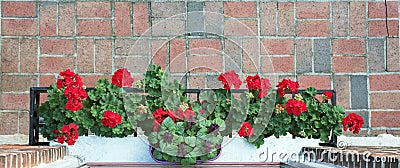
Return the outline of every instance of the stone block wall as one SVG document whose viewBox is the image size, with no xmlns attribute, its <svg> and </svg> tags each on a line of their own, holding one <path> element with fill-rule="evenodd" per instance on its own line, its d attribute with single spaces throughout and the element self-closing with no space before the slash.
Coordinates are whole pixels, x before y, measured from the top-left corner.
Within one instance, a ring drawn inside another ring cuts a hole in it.
<svg viewBox="0 0 400 168">
<path fill-rule="evenodd" d="M 302 88 L 313 85 L 319 89 L 336 89 L 338 104 L 345 107 L 348 112 L 358 112 L 366 121 L 361 135 L 374 135 L 382 133 L 400 134 L 400 67 L 399 44 L 399 2 L 391 0 L 383 1 L 304 1 L 248 1 L 244 2 L 222 1 L 165 1 L 150 2 L 121 0 L 116 2 L 87 0 L 81 1 L 62 0 L 58 1 L 1 1 L 1 20 L 0 125 L 0 135 L 21 134 L 28 134 L 29 116 L 29 88 L 36 86 L 47 86 L 56 80 L 59 72 L 69 68 L 83 76 L 85 84 L 89 87 L 93 87 L 96 80 L 103 77 L 110 78 L 113 72 L 120 67 L 128 67 L 136 79 L 140 79 L 142 74 L 150 63 L 159 64 L 189 88 L 209 88 L 222 87 L 216 79 L 219 73 L 232 69 L 245 75 L 258 73 L 273 79 L 289 78 L 299 81 Z"/>
</svg>

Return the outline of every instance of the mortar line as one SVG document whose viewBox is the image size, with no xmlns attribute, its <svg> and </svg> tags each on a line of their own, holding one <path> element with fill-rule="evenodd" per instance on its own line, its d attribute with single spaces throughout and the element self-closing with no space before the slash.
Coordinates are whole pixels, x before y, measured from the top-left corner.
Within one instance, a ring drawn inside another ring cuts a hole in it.
<svg viewBox="0 0 400 168">
<path fill-rule="evenodd" d="M 261 24 L 260 17 L 260 2 L 258 2 L 256 3 L 257 17 L 257 39 L 258 51 L 257 49 L 258 64 L 257 71 L 260 72 L 261 72 L 262 68 L 261 55 L 260 57 L 261 51 L 260 52 L 261 47 L 261 41 L 260 37 L 261 33 L 261 27 L 260 22 Z"/>
<path fill-rule="evenodd" d="M 299 39 L 297 35 L 297 22 L 296 5 L 297 3 L 295 2 L 293 6 L 293 9 L 294 13 L 293 11 L 294 23 L 293 33 L 294 39 L 294 73 L 293 71 L 294 75 L 294 80 L 295 78 L 297 82 L 298 81 L 297 76 L 298 72 L 297 74 L 297 53 L 298 55 L 297 50 L 297 40 Z M 278 76 L 278 80 L 279 82 L 279 78 Z"/>
<path fill-rule="evenodd" d="M 368 9 L 369 6 L 368 1 L 370 0 L 366 0 L 365 2 L 366 20 L 366 28 L 365 26 L 366 32 L 366 43 L 365 41 L 366 47 L 366 55 L 367 55 L 366 59 L 367 75 L 366 73 L 367 83 L 367 105 L 368 111 L 367 109 L 368 117 L 368 135 L 371 135 L 371 117 L 370 100 L 370 91 L 369 74 L 370 70 L 369 69 L 369 34 L 368 25 L 369 27 L 368 20 L 368 14 L 369 10 Z"/>
<path fill-rule="evenodd" d="M 332 52 L 333 54 L 332 43 L 331 43 L 333 36 L 333 7 L 332 7 L 333 5 L 332 0 L 330 0 L 329 5 L 330 15 L 329 13 L 330 23 L 330 36 L 328 40 L 329 40 L 330 50 L 329 56 L 330 62 L 329 66 L 330 78 L 331 88 L 332 90 L 334 86 L 333 77 L 333 66 L 332 68 L 333 60 L 333 56 Z"/>
<path fill-rule="evenodd" d="M 114 72 L 115 68 L 115 38 L 116 40 L 115 31 L 115 1 L 112 1 L 111 4 L 111 19 L 112 17 L 111 24 L 111 32 L 112 36 L 111 43 L 111 58 L 112 56 L 111 63 L 111 73 Z M 124 66 L 125 68 L 125 63 Z"/>
<path fill-rule="evenodd" d="M 350 21 L 351 14 L 350 11 L 351 5 L 350 0 L 347 0 L 347 27 L 346 36 L 349 37 L 350 35 L 350 28 L 351 30 Z"/>
<path fill-rule="evenodd" d="M 41 49 L 40 44 L 41 44 L 40 27 L 40 22 L 41 18 L 40 13 L 40 8 L 41 2 L 40 4 L 38 0 L 36 3 L 36 7 L 37 23 L 37 36 L 36 34 L 37 38 L 37 71 L 38 73 L 37 80 L 38 78 L 37 82 L 37 86 L 40 86 L 40 76 L 41 78 L 40 69 L 40 62 L 41 58 L 40 60 Z"/>
<path fill-rule="evenodd" d="M 60 36 L 59 33 L 59 8 L 60 2 L 57 2 L 56 5 L 56 36 Z"/>
</svg>

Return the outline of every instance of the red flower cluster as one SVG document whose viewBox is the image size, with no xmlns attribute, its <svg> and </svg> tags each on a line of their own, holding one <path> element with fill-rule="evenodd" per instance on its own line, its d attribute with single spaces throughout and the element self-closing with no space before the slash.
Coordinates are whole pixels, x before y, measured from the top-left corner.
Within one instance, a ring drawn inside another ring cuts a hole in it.
<svg viewBox="0 0 400 168">
<path fill-rule="evenodd" d="M 284 79 L 280 82 L 279 82 L 277 86 L 278 88 L 277 90 L 280 95 L 280 97 L 283 97 L 286 93 L 286 91 L 290 91 L 291 93 L 295 93 L 297 92 L 299 87 L 300 87 L 298 83 L 298 82 L 291 81 L 290 79 Z"/>
<path fill-rule="evenodd" d="M 264 96 L 266 96 L 271 85 L 268 79 L 266 78 L 260 78 L 258 74 L 254 75 L 256 76 L 249 76 L 246 78 L 247 88 L 249 89 L 256 90 L 260 91 L 258 93 L 258 97 L 261 98 Z"/>
<path fill-rule="evenodd" d="M 112 84 L 113 84 L 121 88 L 122 87 L 131 87 L 134 80 L 131 76 L 130 72 L 125 68 L 121 68 L 117 70 L 112 77 Z"/>
<path fill-rule="evenodd" d="M 234 88 L 237 89 L 239 88 L 242 83 L 243 82 L 239 79 L 239 75 L 234 72 L 236 71 L 232 70 L 230 71 L 228 71 L 223 74 L 219 75 L 220 76 L 216 79 L 223 83 L 224 87 L 226 90 L 230 90 L 231 86 L 234 85 Z"/>
<path fill-rule="evenodd" d="M 82 88 L 83 86 L 82 78 L 79 75 L 72 72 L 68 69 L 66 71 L 62 72 L 60 72 L 60 76 L 64 77 L 59 79 L 58 78 L 56 86 L 59 89 L 66 87 L 64 91 L 64 95 L 66 96 L 68 100 L 65 106 L 66 109 L 72 111 L 77 111 L 81 109 L 83 105 L 83 100 L 87 98 L 88 96 L 85 90 Z"/>
<path fill-rule="evenodd" d="M 78 87 L 82 87 L 83 85 L 82 79 L 79 75 L 72 72 L 68 69 L 66 71 L 62 72 L 60 72 L 60 76 L 64 77 L 63 78 L 62 80 L 61 78 L 57 80 L 57 84 L 56 85 L 58 89 L 60 89 L 64 87 L 74 87 L 72 88 Z"/>
<path fill-rule="evenodd" d="M 185 109 L 187 110 L 184 111 L 179 107 L 177 110 L 178 118 L 182 120 L 189 120 L 192 116 L 196 115 L 195 114 L 191 107 Z"/>
<path fill-rule="evenodd" d="M 325 99 L 331 99 L 333 95 L 333 93 L 329 91 L 324 91 L 323 94 Z"/>
<path fill-rule="evenodd" d="M 70 125 L 66 125 L 62 126 L 61 131 L 57 130 L 54 130 L 53 133 L 57 134 L 61 134 L 61 135 L 56 136 L 57 140 L 57 142 L 62 144 L 65 142 L 69 145 L 74 145 L 77 140 L 79 135 L 78 132 L 78 127 L 76 124 L 72 123 L 68 124 Z"/>
<path fill-rule="evenodd" d="M 362 118 L 362 117 L 355 113 L 350 113 L 344 118 L 342 118 L 342 124 L 344 128 L 342 129 L 345 131 L 347 131 L 348 128 L 351 132 L 352 130 L 354 134 L 358 134 L 360 129 L 361 129 L 364 122 Z"/>
<path fill-rule="evenodd" d="M 306 105 L 303 101 L 292 99 L 288 100 L 288 101 L 285 106 L 286 110 L 288 113 L 289 114 L 294 114 L 295 116 L 299 116 L 300 114 L 301 113 L 307 111 L 307 109 Z"/>
<path fill-rule="evenodd" d="M 115 128 L 114 127 L 122 122 L 122 118 L 118 113 L 107 110 L 108 111 L 105 111 L 103 115 L 102 124 L 103 126 L 107 126 L 111 128 Z"/>
<path fill-rule="evenodd" d="M 158 131 L 158 128 L 164 120 L 165 118 L 169 117 L 174 121 L 175 121 L 177 117 L 174 113 L 175 112 L 171 110 L 165 111 L 161 108 L 157 109 L 153 114 L 153 115 L 155 119 L 153 122 L 153 131 Z"/>
<path fill-rule="evenodd" d="M 251 136 L 253 133 L 253 129 L 250 124 L 249 122 L 243 122 L 242 126 L 241 127 L 238 131 L 239 136 L 242 137 Z"/>
</svg>

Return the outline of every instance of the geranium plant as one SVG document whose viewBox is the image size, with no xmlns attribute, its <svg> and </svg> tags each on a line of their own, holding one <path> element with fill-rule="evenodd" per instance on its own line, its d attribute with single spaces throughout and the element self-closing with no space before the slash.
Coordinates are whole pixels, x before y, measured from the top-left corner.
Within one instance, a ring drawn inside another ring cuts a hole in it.
<svg viewBox="0 0 400 168">
<path fill-rule="evenodd" d="M 77 139 L 77 136 L 85 134 L 89 131 L 87 129 L 80 127 L 73 123 L 76 121 L 74 120 L 75 116 L 84 113 L 84 108 L 87 104 L 87 94 L 82 79 L 79 75 L 74 73 L 67 69 L 66 71 L 60 72 L 60 76 L 56 83 L 53 83 L 48 91 L 48 101 L 42 104 L 39 108 L 40 116 L 44 119 L 45 125 L 41 130 L 42 135 L 46 138 L 50 140 L 58 139 L 56 140 L 60 143 L 66 142 L 70 145 L 73 145 Z M 67 125 L 74 129 L 72 134 L 68 129 L 65 129 Z"/>
<path fill-rule="evenodd" d="M 48 101 L 41 105 L 39 109 L 40 116 L 44 118 L 45 125 L 41 131 L 44 137 L 50 140 L 56 139 L 59 143 L 67 142 L 68 145 L 73 145 L 78 138 L 78 135 L 83 135 L 88 134 L 89 130 L 96 135 L 110 137 L 123 137 L 133 134 L 134 131 L 125 111 L 123 100 L 124 92 L 122 86 L 132 87 L 133 79 L 127 69 L 123 68 L 116 71 L 113 76 L 111 84 L 106 78 L 99 79 L 95 88 L 91 90 L 87 93 L 82 79 L 79 75 L 72 72 L 68 69 L 61 73 L 57 82 L 51 85 L 48 91 Z M 64 131 L 67 125 L 75 131 L 71 133 Z"/>
<path fill-rule="evenodd" d="M 220 131 L 224 131 L 225 125 L 224 120 L 214 115 L 210 116 L 200 103 L 191 101 L 183 94 L 184 91 L 182 85 L 175 80 L 170 80 L 169 76 L 157 65 L 151 65 L 146 73 L 144 79 L 135 83 L 137 89 L 141 90 L 141 93 L 132 93 L 125 97 L 127 111 L 134 127 L 140 127 L 148 137 L 148 141 L 152 147 L 151 151 L 154 158 L 160 161 L 176 162 L 185 165 L 196 163 L 198 160 L 204 161 L 216 157 L 222 142 L 222 138 Z"/>
</svg>

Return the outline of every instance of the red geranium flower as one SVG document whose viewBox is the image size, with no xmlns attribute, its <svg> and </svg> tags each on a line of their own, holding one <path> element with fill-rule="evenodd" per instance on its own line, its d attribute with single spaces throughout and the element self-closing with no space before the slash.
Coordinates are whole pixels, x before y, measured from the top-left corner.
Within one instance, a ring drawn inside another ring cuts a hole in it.
<svg viewBox="0 0 400 168">
<path fill-rule="evenodd" d="M 153 114 L 153 115 L 156 121 L 160 124 L 164 121 L 165 118 L 170 117 L 175 123 L 176 118 L 178 118 L 172 110 L 165 111 L 161 108 L 157 109 Z"/>
<path fill-rule="evenodd" d="M 64 79 L 59 78 L 56 85 L 58 89 L 60 89 L 64 87 L 82 87 L 83 85 L 82 78 L 78 75 L 72 72 L 68 69 L 66 71 L 62 72 L 60 72 L 60 76 L 64 77 L 62 78 Z"/>
<path fill-rule="evenodd" d="M 270 81 L 266 78 L 261 78 L 261 89 L 259 89 L 258 97 L 261 98 L 264 96 L 268 95 L 268 90 L 269 90 L 271 86 Z"/>
<path fill-rule="evenodd" d="M 79 136 L 78 131 L 78 127 L 76 124 L 72 123 L 68 124 L 70 125 L 63 125 L 61 129 L 61 131 L 57 130 L 54 130 L 53 133 L 58 134 L 62 134 L 57 136 L 56 135 L 57 141 L 57 142 L 62 144 L 65 142 L 67 142 L 68 145 L 74 145 L 74 144 L 77 140 Z"/>
<path fill-rule="evenodd" d="M 348 128 L 351 132 L 352 130 L 354 134 L 358 134 L 360 129 L 361 129 L 364 122 L 362 118 L 362 117 L 355 113 L 350 113 L 344 118 L 342 118 L 342 123 L 344 132 L 345 130 L 346 132 Z"/>
<path fill-rule="evenodd" d="M 299 116 L 300 114 L 301 113 L 307 111 L 307 109 L 306 105 L 303 101 L 292 99 L 291 99 L 286 103 L 285 108 L 289 115 L 290 114 L 294 114 L 295 116 Z"/>
<path fill-rule="evenodd" d="M 238 131 L 239 136 L 242 137 L 251 136 L 253 132 L 253 128 L 251 126 L 249 122 L 243 122 L 242 126 L 241 127 Z"/>
<path fill-rule="evenodd" d="M 224 87 L 226 90 L 230 90 L 231 86 L 234 85 L 234 88 L 237 89 L 239 88 L 242 83 L 243 82 L 239 79 L 239 75 L 234 72 L 236 71 L 232 70 L 230 71 L 228 71 L 223 74 L 219 75 L 220 76 L 216 79 L 223 83 Z"/>
<path fill-rule="evenodd" d="M 246 78 L 247 88 L 250 89 L 256 90 L 261 89 L 261 79 L 257 73 L 255 76 L 249 76 Z"/>
<path fill-rule="evenodd" d="M 178 110 L 177 108 L 178 116 L 182 121 L 184 119 L 189 120 L 193 115 L 194 117 L 194 112 L 191 107 L 187 108 L 184 112 L 179 106 Z"/>
<path fill-rule="evenodd" d="M 107 110 L 108 111 L 105 111 L 103 115 L 102 124 L 103 126 L 107 126 L 111 128 L 115 128 L 114 127 L 122 122 L 122 118 L 118 113 Z"/>
<path fill-rule="evenodd" d="M 112 84 L 113 84 L 121 88 L 122 87 L 126 87 L 124 86 L 130 87 L 134 81 L 134 80 L 131 76 L 130 72 L 125 68 L 121 68 L 117 70 L 112 77 Z"/>
<path fill-rule="evenodd" d="M 333 93 L 329 91 L 325 91 L 323 92 L 324 98 L 329 99 L 331 99 L 333 95 Z"/>
<path fill-rule="evenodd" d="M 57 136 L 56 139 L 57 137 L 57 142 L 63 144 L 66 139 L 66 137 L 64 136 Z"/>
<path fill-rule="evenodd" d="M 278 88 L 277 90 L 280 95 L 280 97 L 283 97 L 286 93 L 286 91 L 290 91 L 291 93 L 295 93 L 297 92 L 299 87 L 300 87 L 298 83 L 298 82 L 291 81 L 290 79 L 284 79 L 280 82 L 279 82 L 277 86 Z"/>
</svg>

